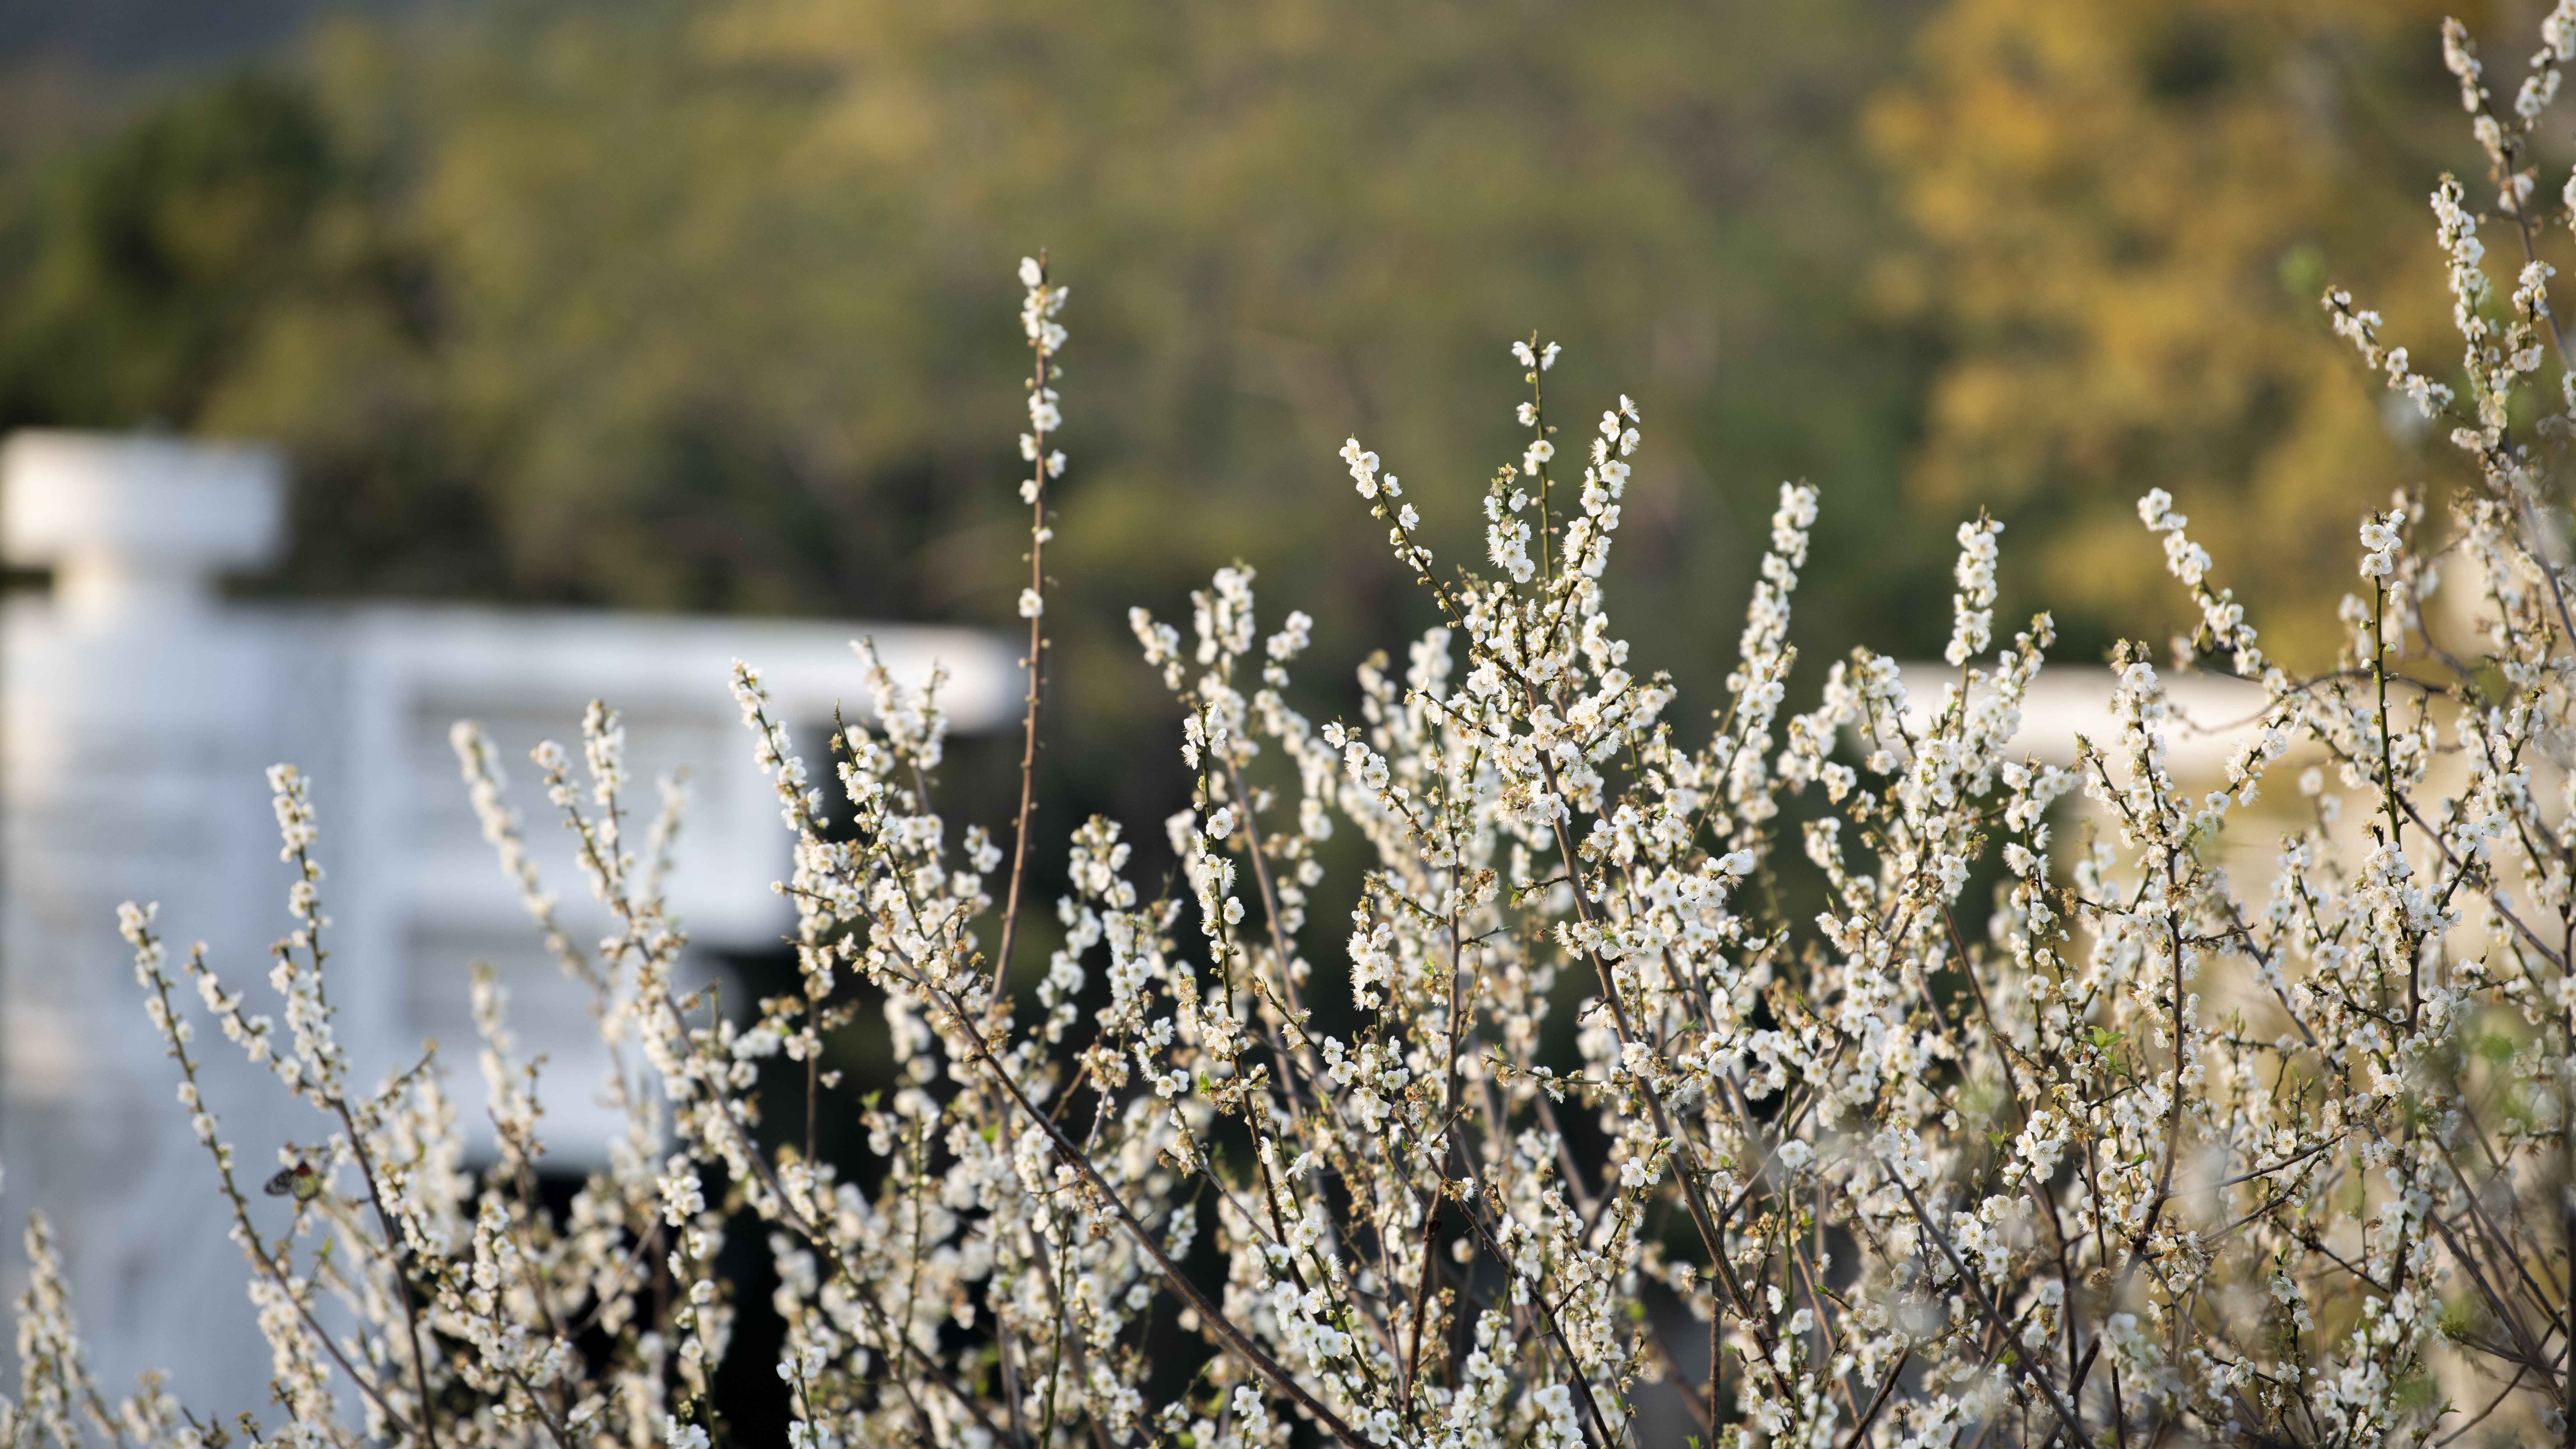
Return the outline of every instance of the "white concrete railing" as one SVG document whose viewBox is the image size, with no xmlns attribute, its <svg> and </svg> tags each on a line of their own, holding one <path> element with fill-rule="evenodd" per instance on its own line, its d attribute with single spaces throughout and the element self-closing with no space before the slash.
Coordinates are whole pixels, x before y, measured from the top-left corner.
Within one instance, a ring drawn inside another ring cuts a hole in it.
<svg viewBox="0 0 2576 1449">
<path fill-rule="evenodd" d="M 2079 734 L 2117 758 L 2119 725 L 2110 707 L 2117 677 L 2107 666 L 2048 663 L 2033 682 L 2023 702 L 2021 726 L 2006 754 L 2012 756 L 2027 754 L 2060 766 L 2074 763 Z M 2168 736 L 2168 765 L 2179 778 L 2197 780 L 2222 775 L 2228 755 L 2249 736 L 2266 702 L 2261 685 L 2217 675 L 2158 671 L 2174 724 Z M 1909 728 L 1925 726 L 1947 690 L 1961 681 L 1962 670 L 1938 662 L 1901 663 L 1899 676 L 1907 694 Z"/>
<path fill-rule="evenodd" d="M 8 1168 L 0 1218 L 44 1207 L 56 1222 L 103 1382 L 123 1385 L 144 1365 L 168 1366 L 182 1395 L 229 1412 L 261 1408 L 268 1369 L 205 1160 L 173 1098 L 177 1078 L 145 1016 L 112 912 L 121 899 L 157 900 L 174 949 L 204 938 L 228 983 L 264 995 L 268 944 L 290 929 L 264 768 L 293 760 L 314 780 L 338 1032 L 366 1080 L 416 1061 L 424 1037 L 442 1042 L 461 1122 L 483 1119 L 467 965 L 488 959 L 511 991 L 521 1054 L 545 1056 L 546 1140 L 567 1167 L 601 1159 L 614 1121 L 592 1098 L 604 1064 L 581 993 L 550 964 L 475 824 L 447 737 L 453 719 L 479 717 L 497 739 L 524 827 L 577 942 L 607 933 L 526 755 L 541 737 L 575 741 L 586 702 L 603 697 L 625 714 L 636 807 L 650 815 L 656 774 L 686 764 L 693 778 L 673 901 L 701 951 L 758 949 L 781 939 L 792 913 L 767 887 L 789 871 L 790 843 L 728 691 L 733 657 L 760 665 L 781 714 L 821 754 L 818 730 L 837 702 L 863 718 L 869 693 L 851 639 L 872 635 L 897 678 L 916 685 L 943 662 L 949 718 L 969 732 L 1013 718 L 1021 688 L 1017 652 L 993 636 L 953 629 L 379 603 L 287 606 L 226 603 L 220 577 L 268 564 L 282 542 L 283 468 L 273 452 L 162 439 L 32 432 L 0 447 L 0 555 L 55 570 L 51 594 L 11 598 L 0 612 L 0 1159 Z M 209 1101 L 254 1176 L 284 1140 L 319 1141 L 327 1128 L 203 1031 Z M 24 1265 L 0 1253 L 0 1291 L 14 1296 Z"/>
</svg>

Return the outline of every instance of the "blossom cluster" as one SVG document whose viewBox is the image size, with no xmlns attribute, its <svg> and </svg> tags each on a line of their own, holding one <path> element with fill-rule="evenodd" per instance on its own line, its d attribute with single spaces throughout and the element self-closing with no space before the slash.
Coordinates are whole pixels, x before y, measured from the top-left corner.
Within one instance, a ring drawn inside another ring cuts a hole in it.
<svg viewBox="0 0 2576 1449">
<path fill-rule="evenodd" d="M 2576 584 L 2547 518 L 2576 417 L 2540 262 L 2497 292 L 2465 189 L 2446 179 L 2432 203 L 2465 351 L 2459 388 L 2429 379 L 2343 291 L 2324 299 L 2337 328 L 2476 465 L 2438 547 L 2414 496 L 2360 520 L 2341 660 L 2314 674 L 2275 660 L 2161 489 L 2138 508 L 2201 622 L 2167 657 L 2120 645 L 2108 728 L 2056 764 L 2014 749 L 2055 635 L 2042 614 L 1997 647 L 1999 523 L 1961 523 L 1947 679 L 1917 701 L 1893 659 L 1856 650 L 1792 713 L 1794 600 L 1824 499 L 1784 484 L 1715 725 L 1700 734 L 1612 626 L 1606 578 L 1645 423 L 1624 395 L 1575 446 L 1549 420 L 1556 344 L 1512 343 L 1523 444 L 1486 487 L 1483 560 L 1435 559 L 1414 497 L 1356 437 L 1340 457 L 1441 622 L 1361 667 L 1353 712 L 1318 721 L 1291 682 L 1314 622 L 1296 611 L 1264 635 L 1249 566 L 1218 569 L 1182 626 L 1132 612 L 1145 663 L 1174 699 L 1191 804 L 1164 824 L 1175 868 L 1158 886 L 1117 821 L 1078 825 L 1046 930 L 1026 886 L 1040 690 L 1062 288 L 1025 262 L 1032 573 L 1020 808 L 1009 845 L 942 817 L 939 680 L 908 690 L 864 650 L 865 713 L 835 720 L 812 767 L 749 664 L 731 682 L 793 846 L 795 988 L 732 1012 L 679 984 L 688 934 L 663 897 L 681 792 L 638 846 L 623 817 L 623 729 L 605 704 L 533 760 L 611 934 L 571 940 L 479 728 L 453 737 L 475 812 L 542 940 L 590 997 L 625 1135 L 565 1207 L 539 1193 L 543 1071 L 517 1055 L 496 983 L 474 992 L 496 1153 L 469 1165 L 436 1055 L 364 1080 L 333 1034 L 322 831 L 302 774 L 272 775 L 297 927 L 271 958 L 272 1017 L 195 948 L 174 964 L 152 908 L 124 912 L 137 975 L 248 1268 L 283 1418 L 254 1441 L 705 1449 L 727 1436 L 710 1394 L 740 1306 L 716 1264 L 728 1235 L 752 1235 L 771 1258 L 793 1446 L 1502 1446 L 2249 1443 L 2412 1445 L 2570 1434 L 2568 1184 L 2576 1159 Z M 228 1441 L 150 1382 L 116 1405 L 91 1381 L 41 1220 L 2 1438 L 205 1448 Z M 260 1192 L 199 1087 L 203 1020 L 317 1113 Z M 2444 39 L 2513 227 L 2527 226 L 2529 135 L 2576 46 L 2573 4 L 2558 6 L 2512 117 L 2493 114 L 2465 31 Z M 2260 686 L 2221 780 L 2186 776 L 2169 679 L 2201 669 Z M 864 1011 L 886 1022 L 892 1090 L 843 1091 L 830 1043 Z M 832 1114 L 865 1130 L 864 1163 L 817 1151 Z"/>
</svg>

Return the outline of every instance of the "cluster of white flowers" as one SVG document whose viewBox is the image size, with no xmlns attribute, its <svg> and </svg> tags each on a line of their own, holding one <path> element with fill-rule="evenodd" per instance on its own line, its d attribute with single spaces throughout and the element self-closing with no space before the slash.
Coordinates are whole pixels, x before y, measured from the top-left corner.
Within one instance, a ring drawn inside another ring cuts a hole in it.
<svg viewBox="0 0 2576 1449">
<path fill-rule="evenodd" d="M 1960 591 L 1954 595 L 1954 629 L 1944 657 L 1948 664 L 1958 667 L 1983 654 L 1992 639 L 1992 611 L 1997 595 L 1995 569 L 1998 557 L 1997 536 L 2003 527 L 1999 521 L 1983 518 L 1960 525 L 1956 535 L 1961 551 L 1954 573 Z"/>
<path fill-rule="evenodd" d="M 248 1264 L 285 1421 L 253 1442 L 703 1449 L 728 1437 L 709 1396 L 737 1311 L 716 1264 L 728 1232 L 755 1234 L 774 1264 L 793 1447 L 1235 1446 L 1830 1445 L 2528 1442 L 2571 1423 L 2564 1190 L 2576 1146 L 2576 629 L 2543 507 L 2576 421 L 2530 396 L 2549 273 L 2528 265 L 2501 320 L 2459 187 L 2434 202 L 2468 356 L 2466 414 L 2339 292 L 2326 305 L 2390 385 L 2452 421 L 2482 480 L 2455 508 L 2453 580 L 2477 599 L 2434 620 L 2420 499 L 2367 518 L 2339 667 L 2305 677 L 2272 658 L 2161 490 L 2138 510 L 2202 619 L 2163 674 L 2138 644 L 2116 650 L 2115 730 L 2060 767 L 2009 749 L 2053 633 L 2046 615 L 1994 650 L 1998 524 L 1960 526 L 1949 684 L 1916 710 L 1891 659 L 1857 651 L 1775 738 L 1792 683 L 1791 608 L 1822 500 L 1784 485 L 1716 729 L 1686 739 L 1663 675 L 1633 673 L 1603 585 L 1641 420 L 1622 396 L 1564 481 L 1541 386 L 1560 350 L 1516 343 L 1528 440 L 1486 493 L 1488 574 L 1434 568 L 1413 504 L 1357 439 L 1341 457 L 1442 622 L 1360 670 L 1356 718 L 1316 724 L 1289 694 L 1312 619 L 1261 635 L 1250 567 L 1219 569 L 1183 631 L 1138 609 L 1129 622 L 1178 707 L 1192 803 L 1169 822 L 1174 884 L 1151 894 L 1117 823 L 1078 827 L 1043 972 L 1016 974 L 1044 613 L 1034 602 L 1021 808 L 997 915 L 997 841 L 936 811 L 945 717 L 865 652 L 870 719 L 834 723 L 831 780 L 811 776 L 751 667 L 732 683 L 794 843 L 797 987 L 732 1017 L 674 985 L 686 931 L 662 900 L 677 784 L 639 862 L 620 824 L 624 732 L 604 705 L 534 759 L 613 932 L 587 950 L 566 938 L 478 728 L 453 739 L 482 828 L 550 950 L 590 993 L 626 1135 L 565 1208 L 537 1192 L 541 1070 L 515 1057 L 502 993 L 478 979 L 475 1012 L 500 1154 L 470 1173 L 434 1055 L 363 1087 L 332 1031 L 318 816 L 302 774 L 273 775 L 296 929 L 273 958 L 282 1029 L 192 950 L 174 978 L 152 909 L 122 913 L 137 972 Z M 91 1382 L 41 1221 L 19 1331 L 22 1391 L 0 1414 L 8 1444 L 222 1445 L 153 1383 L 117 1407 Z M 319 1114 L 262 1194 L 246 1188 L 200 1081 L 199 1015 Z M 2182 778 L 2169 674 L 2221 666 L 2260 684 L 2265 702 L 2215 790 Z M 1032 600 L 1039 595 L 1062 292 L 1030 261 Z M 826 1065 L 826 1040 L 866 1010 L 886 1021 L 893 1089 L 854 1097 Z M 1320 961 L 1327 860 L 1353 859 L 1346 949 Z M 2218 843 L 2273 834 L 2268 885 L 2240 895 Z M 864 1128 L 867 1163 L 829 1162 L 815 1146 L 827 1113 Z M 2565 4 L 2546 21 L 2542 105 L 2576 40 Z M 2301 772 L 2291 816 L 2248 814 L 2274 766 Z M 2465 34 L 2445 35 L 2473 113 L 2490 118 Z"/>
</svg>

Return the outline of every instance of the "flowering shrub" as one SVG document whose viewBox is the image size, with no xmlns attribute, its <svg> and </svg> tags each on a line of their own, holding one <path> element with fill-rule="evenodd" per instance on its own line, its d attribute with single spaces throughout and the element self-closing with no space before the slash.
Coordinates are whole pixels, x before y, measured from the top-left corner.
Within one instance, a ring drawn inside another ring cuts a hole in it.
<svg viewBox="0 0 2576 1449">
<path fill-rule="evenodd" d="M 488 978 L 475 996 L 498 1155 L 469 1171 L 435 1058 L 366 1087 L 333 1037 L 317 826 L 302 775 L 272 774 L 297 923 L 269 972 L 283 1026 L 193 950 L 173 964 L 151 909 L 125 910 L 139 978 L 243 1247 L 286 1421 L 253 1441 L 707 1447 L 724 1434 L 708 1395 L 736 1310 L 712 1266 L 729 1225 L 760 1231 L 775 1262 L 794 1445 L 1619 1445 L 1682 1435 L 1729 1444 L 2421 1443 L 2569 1435 L 2576 901 L 2570 889 L 2576 641 L 2546 488 L 2576 404 L 2531 227 L 2533 129 L 2576 45 L 2568 0 L 2510 113 L 2495 110 L 2457 26 L 2444 43 L 2502 194 L 2488 218 L 2447 178 L 2433 199 L 2465 344 L 2465 395 L 2422 374 L 2342 292 L 2325 299 L 2340 332 L 2480 465 L 2445 552 L 2473 623 L 2439 628 L 2418 500 L 2368 518 L 2339 667 L 2302 676 L 2274 661 L 2163 493 L 2139 510 L 2202 619 L 2173 662 L 2259 680 L 2265 703 L 2214 789 L 2175 777 L 2175 719 L 2144 647 L 2117 651 L 2116 736 L 2083 741 L 2071 768 L 2013 755 L 2019 708 L 2052 640 L 2045 615 L 1995 649 L 1997 524 L 1962 525 L 1948 686 L 1926 709 L 1866 650 L 1830 668 L 1814 708 L 1787 716 L 1790 608 L 1820 499 L 1786 485 L 1714 733 L 1684 738 L 1665 676 L 1633 673 L 1602 586 L 1642 423 L 1625 397 L 1561 446 L 1547 385 L 1557 348 L 1515 343 L 1527 448 L 1486 490 L 1486 573 L 1435 560 L 1403 484 L 1355 439 L 1342 452 L 1357 490 L 1445 621 L 1362 675 L 1359 720 L 1315 725 L 1285 697 L 1310 621 L 1259 630 L 1249 569 L 1220 569 L 1181 629 L 1135 611 L 1143 656 L 1180 703 L 1195 805 L 1168 823 L 1186 895 L 1140 890 L 1116 822 L 1074 831 L 1060 940 L 1030 1001 L 1003 991 L 1023 931 L 1031 752 L 1009 857 L 979 828 L 952 839 L 931 798 L 943 747 L 940 705 L 869 663 L 873 721 L 835 723 L 828 781 L 809 768 L 747 665 L 733 687 L 794 841 L 797 986 L 736 1021 L 673 983 L 686 935 L 661 896 L 676 814 L 633 839 L 617 715 L 593 706 L 578 761 L 550 744 L 533 757 L 615 933 L 588 949 L 561 929 L 479 729 L 454 736 L 475 809 L 547 946 L 591 992 L 626 1136 L 562 1211 L 537 1193 L 538 1090 Z M 40 1220 L 12 1442 L 224 1443 L 152 1385 L 115 1407 L 89 1380 Z M 1037 734 L 1063 288 L 1028 261 L 1029 750 Z M 320 1115 L 260 1195 L 197 1088 L 202 1019 Z M 2309 796 L 2259 891 L 2232 885 L 2215 849 L 2278 766 Z M 1344 964 L 1320 971 L 1299 950 L 1333 836 L 1365 846 Z M 823 1065 L 823 1039 L 865 1008 L 885 1013 L 899 1086 L 855 1099 Z M 863 1123 L 871 1161 L 854 1177 L 811 1148 L 823 1113 Z M 1793 919 L 1774 872 L 1792 847 L 1820 872 L 1827 909 Z M 2509 297 L 2493 292 L 2478 237 L 2502 218 L 2526 257 Z M 805 1145 L 762 1146 L 760 1103 L 795 1099 Z M 1325 1031 L 1309 1001 L 1347 990 L 1350 1029 Z M 1572 1050 L 1545 1024 L 1573 999 Z"/>
</svg>

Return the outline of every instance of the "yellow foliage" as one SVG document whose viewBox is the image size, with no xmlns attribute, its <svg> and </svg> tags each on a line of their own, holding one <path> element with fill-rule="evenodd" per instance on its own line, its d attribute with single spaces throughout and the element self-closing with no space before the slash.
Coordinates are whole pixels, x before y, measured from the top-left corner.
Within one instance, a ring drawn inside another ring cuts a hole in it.
<svg viewBox="0 0 2576 1449">
<path fill-rule="evenodd" d="M 2325 323 L 2317 298 L 2331 280 L 2389 316 L 2393 336 L 2429 364 L 2457 357 L 2424 198 L 2445 169 L 2493 199 L 2439 51 L 2439 2 L 2321 3 L 2306 0 L 1953 0 L 1919 34 L 1913 74 L 1871 108 L 1867 129 L 1920 241 L 1915 252 L 1883 264 L 1875 299 L 1933 322 L 1951 349 L 1932 381 L 1908 487 L 1923 505 L 1959 512 L 1989 503 L 2014 524 L 2004 554 L 2022 599 L 2074 602 L 2094 617 L 2182 616 L 2130 509 L 2148 487 L 2167 487 L 2276 641 L 2310 658 L 2328 645 L 2332 601 L 2354 583 L 2353 519 L 2399 486 L 2450 478 L 2449 449 L 2395 410 Z M 2516 82 L 2519 35 L 2490 48 L 2489 71 Z"/>
</svg>

